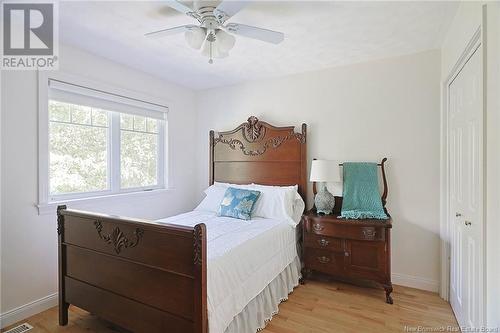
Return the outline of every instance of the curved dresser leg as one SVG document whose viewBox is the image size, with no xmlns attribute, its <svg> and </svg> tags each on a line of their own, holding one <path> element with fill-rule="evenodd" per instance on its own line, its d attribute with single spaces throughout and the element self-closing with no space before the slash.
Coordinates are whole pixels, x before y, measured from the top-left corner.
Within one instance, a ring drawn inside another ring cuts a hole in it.
<svg viewBox="0 0 500 333">
<path fill-rule="evenodd" d="M 305 284 L 305 280 L 309 278 L 312 272 L 311 269 L 305 268 L 303 268 L 302 271 L 302 277 L 299 281 L 300 284 L 303 285 Z"/>
<path fill-rule="evenodd" d="M 393 300 L 390 294 L 392 293 L 393 289 L 391 282 L 390 284 L 384 284 L 383 287 L 385 291 L 386 297 L 386 303 L 391 304 L 393 304 Z"/>
</svg>

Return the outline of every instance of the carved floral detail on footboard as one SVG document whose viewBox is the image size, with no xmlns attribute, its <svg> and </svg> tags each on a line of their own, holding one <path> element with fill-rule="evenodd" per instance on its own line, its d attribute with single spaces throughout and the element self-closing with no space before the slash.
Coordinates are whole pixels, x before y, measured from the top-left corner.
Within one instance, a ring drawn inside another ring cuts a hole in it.
<svg viewBox="0 0 500 333">
<path fill-rule="evenodd" d="M 194 228 L 194 233 L 193 231 L 194 237 L 194 264 L 197 265 L 201 265 L 202 263 L 202 248 L 203 230 L 201 226 L 197 224 Z"/>
<path fill-rule="evenodd" d="M 118 255 L 121 252 L 122 248 L 132 248 L 137 246 L 144 233 L 144 229 L 136 228 L 133 234 L 136 238 L 132 241 L 121 231 L 119 227 L 115 227 L 110 234 L 103 234 L 103 227 L 101 221 L 95 221 L 94 224 L 98 234 L 100 238 L 108 244 L 113 245 L 115 251 Z"/>
</svg>

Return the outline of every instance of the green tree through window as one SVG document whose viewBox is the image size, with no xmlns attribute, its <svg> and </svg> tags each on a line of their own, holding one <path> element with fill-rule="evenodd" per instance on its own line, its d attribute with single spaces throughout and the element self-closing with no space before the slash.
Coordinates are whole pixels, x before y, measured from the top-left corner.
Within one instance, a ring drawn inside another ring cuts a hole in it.
<svg viewBox="0 0 500 333">
<path fill-rule="evenodd" d="M 119 172 L 120 184 L 114 185 L 119 189 L 141 188 L 158 185 L 159 151 L 159 136 L 160 120 L 134 115 L 123 114 L 91 107 L 49 100 L 49 179 L 50 195 L 57 195 L 93 192 L 112 191 L 113 172 Z M 119 146 L 120 153 L 119 160 L 115 162 L 120 167 L 111 168 L 111 149 Z M 114 125 L 118 127 L 120 142 L 112 142 L 111 130 Z M 116 125 L 111 119 L 117 119 Z"/>
</svg>

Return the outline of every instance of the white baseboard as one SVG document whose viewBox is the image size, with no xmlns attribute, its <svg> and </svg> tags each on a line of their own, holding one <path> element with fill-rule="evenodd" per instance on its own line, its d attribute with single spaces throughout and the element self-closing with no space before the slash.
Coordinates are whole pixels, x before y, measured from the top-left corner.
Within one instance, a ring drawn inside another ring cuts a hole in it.
<svg viewBox="0 0 500 333">
<path fill-rule="evenodd" d="M 57 305 L 58 303 L 58 293 L 56 293 L 47 296 L 6 312 L 0 314 L 0 328 L 4 328 L 17 322 L 30 317 L 36 314 L 44 311 Z"/>
<path fill-rule="evenodd" d="M 421 277 L 413 276 L 402 274 L 396 273 L 392 273 L 391 278 L 392 276 L 392 283 L 395 284 L 409 287 L 419 289 L 435 292 L 438 292 L 439 288 L 439 281 Z"/>
</svg>

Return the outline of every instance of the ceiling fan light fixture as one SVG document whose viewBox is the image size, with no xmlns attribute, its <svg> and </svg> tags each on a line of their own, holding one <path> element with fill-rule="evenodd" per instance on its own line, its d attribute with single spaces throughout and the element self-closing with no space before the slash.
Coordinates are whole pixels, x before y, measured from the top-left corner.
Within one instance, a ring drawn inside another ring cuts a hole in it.
<svg viewBox="0 0 500 333">
<path fill-rule="evenodd" d="M 221 51 L 219 47 L 218 46 L 217 42 L 211 42 L 207 40 L 204 44 L 200 53 L 204 56 L 211 58 L 222 58 L 226 57 L 229 53 Z"/>
<path fill-rule="evenodd" d="M 201 48 L 206 37 L 206 31 L 204 28 L 198 27 L 193 27 L 185 32 L 185 38 L 188 45 L 194 49 L 199 49 Z"/>
<path fill-rule="evenodd" d="M 216 34 L 216 42 L 218 45 L 220 51 L 224 53 L 226 53 L 234 47 L 235 43 L 236 40 L 234 36 L 222 30 L 218 30 Z"/>
<path fill-rule="evenodd" d="M 217 38 L 218 32 L 213 31 L 209 32 L 201 50 L 201 54 L 209 58 L 209 63 L 212 65 L 214 57 L 218 59 L 227 57 L 229 54 L 227 49 L 221 48 L 221 43 Z"/>
<path fill-rule="evenodd" d="M 231 22 L 226 22 L 247 5 L 247 1 L 221 0 L 191 0 L 189 5 L 186 4 L 187 0 L 172 0 L 165 3 L 170 7 L 198 21 L 199 26 L 191 24 L 184 25 L 160 30 L 146 33 L 145 36 L 150 37 L 169 36 L 175 34 L 184 32 L 186 41 L 190 47 L 201 51 L 202 55 L 209 57 L 209 63 L 213 63 L 213 58 L 223 58 L 227 57 L 230 50 L 234 47 L 236 39 L 234 35 L 241 36 L 274 44 L 280 44 L 284 39 L 284 34 L 280 32 L 248 25 Z"/>
</svg>

